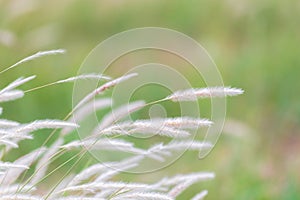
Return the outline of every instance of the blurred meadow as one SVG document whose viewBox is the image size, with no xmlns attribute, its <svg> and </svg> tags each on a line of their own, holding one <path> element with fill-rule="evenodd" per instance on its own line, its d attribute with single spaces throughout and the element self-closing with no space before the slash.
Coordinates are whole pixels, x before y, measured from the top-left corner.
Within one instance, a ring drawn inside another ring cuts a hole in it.
<svg viewBox="0 0 300 200">
<path fill-rule="evenodd" d="M 195 185 L 185 193 L 183 199 L 191 197 L 192 193 L 207 188 L 209 193 L 206 199 L 300 199 L 300 98 L 299 87 L 300 65 L 300 1 L 296 0 L 279 1 L 275 0 L 252 1 L 248 0 L 200 1 L 185 1 L 177 0 L 169 1 L 147 0 L 143 1 L 133 0 L 126 1 L 114 0 L 81 0 L 66 1 L 51 0 L 0 0 L 0 71 L 29 55 L 42 50 L 65 48 L 68 54 L 41 58 L 25 64 L 0 75 L 0 88 L 21 76 L 37 75 L 36 79 L 23 86 L 24 90 L 75 75 L 84 59 L 91 50 L 102 41 L 114 34 L 133 28 L 153 26 L 173 29 L 188 35 L 203 45 L 215 61 L 222 75 L 224 84 L 245 89 L 245 94 L 234 98 L 228 98 L 226 123 L 222 134 L 216 146 L 209 156 L 202 160 L 197 160 L 197 153 L 188 153 L 176 163 L 156 173 L 140 175 L 135 179 L 149 180 L 171 174 L 198 171 L 212 171 L 217 174 L 214 180 Z M 47 88 L 27 93 L 23 99 L 3 104 L 4 112 L 2 117 L 23 122 L 27 122 L 40 118 L 55 118 L 62 119 L 72 109 L 72 83 Z M 37 136 L 36 143 L 42 143 L 46 136 Z M 193 82 L 196 87 L 206 86 Z M 24 144 L 30 145 L 32 141 Z M 112 72 L 111 76 L 117 77 Z"/>
</svg>

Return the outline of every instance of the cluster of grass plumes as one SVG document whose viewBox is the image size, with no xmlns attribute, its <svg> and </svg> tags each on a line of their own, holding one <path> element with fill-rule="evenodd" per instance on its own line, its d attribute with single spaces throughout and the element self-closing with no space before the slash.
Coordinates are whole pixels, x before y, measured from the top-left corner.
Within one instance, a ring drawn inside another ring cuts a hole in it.
<svg viewBox="0 0 300 200">
<path fill-rule="evenodd" d="M 0 146 L 1 150 L 0 169 L 0 199 L 4 200 L 17 199 L 24 200 L 47 199 L 74 200 L 78 199 L 97 200 L 146 199 L 153 200 L 157 199 L 168 200 L 175 199 L 190 186 L 198 182 L 214 178 L 214 172 L 202 172 L 187 174 L 179 174 L 172 177 L 166 177 L 152 184 L 147 183 L 128 182 L 120 180 L 116 181 L 114 177 L 122 171 L 137 167 L 143 159 L 148 158 L 158 162 L 164 161 L 166 157 L 171 157 L 173 152 L 184 149 L 199 151 L 212 146 L 207 142 L 189 140 L 190 130 L 213 125 L 210 120 L 186 117 L 169 118 L 153 120 L 122 121 L 122 119 L 130 114 L 151 104 L 143 101 L 137 101 L 120 107 L 105 115 L 89 136 L 80 140 L 65 142 L 65 137 L 76 132 L 75 129 L 80 126 L 80 122 L 93 112 L 110 106 L 113 100 L 109 98 L 96 98 L 101 94 L 112 87 L 138 75 L 130 74 L 114 79 L 98 74 L 86 74 L 61 80 L 27 91 L 31 91 L 52 85 L 84 79 L 94 79 L 107 81 L 84 97 L 63 120 L 38 120 L 25 124 L 0 118 Z M 124 151 L 133 154 L 119 161 L 92 164 L 76 174 L 72 174 L 72 167 L 53 185 L 39 189 L 39 183 L 62 166 L 68 163 L 69 159 L 52 170 L 48 167 L 52 161 L 67 151 L 72 151 L 80 148 L 80 153 L 73 156 L 70 160 L 78 159 L 85 151 L 92 150 Z M 43 145 L 39 148 L 11 162 L 4 161 L 5 156 L 13 149 L 17 148 L 20 141 L 27 139 L 34 139 L 32 133 L 40 129 L 54 129 L 51 135 L 55 132 L 59 132 L 59 137 L 50 145 Z M 176 92 L 158 102 L 171 100 L 176 101 L 194 101 L 199 98 L 231 96 L 241 94 L 243 90 L 231 88 L 218 87 L 212 88 L 196 89 Z M 135 144 L 116 137 L 124 135 L 139 134 L 145 135 L 154 133 L 166 137 L 173 138 L 173 142 L 154 144 L 149 149 L 137 148 Z M 24 96 L 24 91 L 16 89 L 21 85 L 35 78 L 35 75 L 25 78 L 21 77 L 0 90 L 0 103 L 15 100 Z M 42 56 L 63 53 L 63 50 L 53 50 L 38 53 L 22 60 L 8 68 L 0 72 L 0 74 L 23 63 Z M 194 196 L 191 200 L 198 200 L 204 198 L 208 192 L 204 190 Z M 31 167 L 33 172 L 26 174 Z M 3 110 L 0 106 L 0 115 Z"/>
</svg>

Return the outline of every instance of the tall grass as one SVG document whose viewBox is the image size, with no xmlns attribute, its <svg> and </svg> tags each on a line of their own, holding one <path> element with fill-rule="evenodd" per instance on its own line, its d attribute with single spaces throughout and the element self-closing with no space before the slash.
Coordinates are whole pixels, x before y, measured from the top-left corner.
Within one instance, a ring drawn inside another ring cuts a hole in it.
<svg viewBox="0 0 300 200">
<path fill-rule="evenodd" d="M 244 93 L 241 89 L 223 87 L 207 88 L 198 88 L 175 92 L 160 100 L 153 102 L 136 101 L 120 107 L 104 116 L 99 123 L 86 138 L 79 140 L 67 141 L 68 136 L 74 133 L 82 121 L 96 110 L 102 109 L 111 105 L 114 99 L 98 97 L 117 84 L 126 84 L 126 80 L 133 78 L 139 74 L 128 74 L 115 79 L 99 74 L 84 74 L 51 83 L 25 91 L 16 88 L 36 78 L 34 75 L 26 78 L 20 77 L 0 90 L 0 103 L 19 99 L 23 97 L 26 92 L 57 84 L 75 81 L 79 79 L 94 79 L 108 81 L 84 97 L 63 120 L 51 119 L 37 120 L 27 123 L 22 123 L 5 119 L 0 119 L 0 143 L 1 147 L 0 164 L 0 199 L 17 199 L 24 200 L 47 199 L 74 200 L 79 199 L 94 200 L 109 199 L 113 200 L 128 199 L 161 199 L 166 200 L 177 199 L 183 191 L 195 183 L 211 179 L 215 176 L 213 172 L 196 172 L 188 174 L 178 174 L 172 177 L 165 177 L 153 183 L 146 183 L 122 181 L 116 176 L 123 171 L 136 168 L 145 159 L 151 159 L 155 162 L 163 162 L 166 158 L 172 157 L 173 152 L 186 149 L 197 151 L 212 147 L 210 143 L 201 141 L 193 141 L 190 137 L 190 130 L 195 130 L 204 127 L 213 126 L 213 122 L 207 119 L 193 118 L 187 116 L 150 120 L 123 121 L 125 117 L 152 104 L 164 101 L 196 101 L 200 98 L 235 96 Z M 120 160 L 89 164 L 79 172 L 73 168 L 89 150 L 127 152 L 131 155 Z M 38 148 L 12 161 L 8 161 L 12 151 L 19 148 L 19 143 L 24 140 L 35 139 L 32 133 L 41 129 L 54 129 L 48 139 Z M 137 134 L 150 135 L 154 133 L 162 137 L 168 137 L 174 139 L 167 143 L 152 144 L 148 149 L 138 147 L 132 142 L 119 138 L 119 136 Z M 0 76 L 10 69 L 23 63 L 43 56 L 64 53 L 64 50 L 52 50 L 37 53 L 22 60 L 0 72 Z M 54 183 L 41 184 L 45 179 L 66 165 L 70 167 L 64 173 L 54 179 Z M 192 200 L 202 199 L 209 193 L 205 190 L 195 194 Z M 71 151 L 78 151 L 66 159 L 63 155 Z M 48 142 L 55 134 L 59 136 L 48 146 Z M 65 159 L 60 165 L 53 161 L 60 158 Z M 0 106 L 0 115 L 3 110 Z M 73 165 L 68 165 L 71 161 Z"/>
</svg>

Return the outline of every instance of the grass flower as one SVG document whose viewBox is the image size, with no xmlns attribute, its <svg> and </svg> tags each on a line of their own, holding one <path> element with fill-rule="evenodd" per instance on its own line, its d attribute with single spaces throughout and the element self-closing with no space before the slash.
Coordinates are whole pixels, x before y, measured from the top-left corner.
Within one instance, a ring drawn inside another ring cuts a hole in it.
<svg viewBox="0 0 300 200">
<path fill-rule="evenodd" d="M 178 174 L 172 177 L 166 177 L 153 183 L 128 182 L 119 180 L 117 175 L 125 170 L 137 168 L 144 159 L 151 158 L 155 162 L 162 162 L 168 157 L 172 157 L 175 151 L 190 150 L 198 151 L 212 147 L 210 143 L 190 139 L 190 131 L 205 127 L 213 126 L 213 122 L 207 119 L 187 117 L 187 116 L 157 119 L 147 119 L 131 121 L 124 121 L 125 117 L 151 104 L 168 100 L 177 102 L 184 101 L 195 101 L 202 98 L 234 96 L 244 93 L 241 89 L 222 87 L 191 89 L 176 92 L 163 99 L 153 102 L 147 103 L 142 100 L 128 103 L 119 107 L 104 115 L 97 126 L 92 130 L 88 137 L 77 140 L 67 141 L 67 137 L 91 114 L 96 111 L 112 106 L 113 99 L 109 98 L 97 97 L 107 90 L 136 76 L 136 72 L 113 79 L 101 74 L 84 74 L 61 80 L 25 91 L 16 88 L 34 79 L 36 76 L 22 77 L 17 79 L 0 90 L 0 103 L 15 100 L 23 97 L 26 92 L 57 84 L 72 82 L 77 80 L 92 79 L 107 81 L 99 87 L 87 94 L 63 120 L 51 119 L 37 120 L 27 123 L 23 123 L 6 119 L 0 119 L 0 200 L 44 200 L 48 199 L 69 200 L 111 200 L 134 199 L 157 200 L 170 200 L 178 198 L 182 192 L 195 183 L 213 179 L 216 175 L 211 172 L 201 172 L 186 174 Z M 48 139 L 37 148 L 13 161 L 6 161 L 12 148 L 19 148 L 21 140 L 34 139 L 33 132 L 41 129 L 54 129 Z M 102 163 L 88 163 L 80 171 L 72 170 L 88 150 L 124 152 L 130 153 L 130 156 L 118 161 L 109 161 Z M 118 136 L 130 136 L 134 134 L 147 135 L 154 134 L 158 137 L 168 137 L 174 140 L 170 142 L 153 144 L 149 148 L 139 147 L 133 142 L 118 138 Z M 59 50 L 42 51 L 23 59 L 0 72 L 1 74 L 23 63 L 48 55 L 63 54 L 65 50 Z M 58 177 L 54 185 L 44 185 L 40 183 L 72 161 L 74 162 L 63 175 Z M 80 151 L 58 165 L 54 160 L 62 158 L 65 153 L 70 153 Z M 191 200 L 199 200 L 204 198 L 208 192 L 204 190 L 194 196 Z M 58 136 L 54 141 L 49 143 L 50 139 L 56 132 Z M 0 106 L 0 116 L 3 110 Z"/>
</svg>

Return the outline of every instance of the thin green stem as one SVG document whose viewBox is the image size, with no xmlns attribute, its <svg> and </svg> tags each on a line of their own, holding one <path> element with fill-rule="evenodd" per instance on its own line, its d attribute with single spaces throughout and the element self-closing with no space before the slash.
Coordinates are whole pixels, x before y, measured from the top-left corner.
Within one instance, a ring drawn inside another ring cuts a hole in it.
<svg viewBox="0 0 300 200">
<path fill-rule="evenodd" d="M 49 83 L 44 85 L 29 89 L 24 91 L 24 93 L 26 93 L 40 89 L 50 86 L 58 84 L 57 82 L 51 82 L 53 83 Z"/>
</svg>

